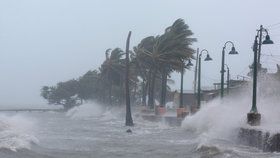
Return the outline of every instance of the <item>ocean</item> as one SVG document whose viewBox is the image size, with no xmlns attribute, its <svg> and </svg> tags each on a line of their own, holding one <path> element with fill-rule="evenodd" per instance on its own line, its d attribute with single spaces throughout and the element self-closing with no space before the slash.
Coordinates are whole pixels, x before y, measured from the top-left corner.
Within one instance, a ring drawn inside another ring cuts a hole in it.
<svg viewBox="0 0 280 158">
<path fill-rule="evenodd" d="M 96 104 L 87 104 L 73 109 L 65 113 L 59 112 L 17 112 L 0 113 L 0 158 L 118 158 L 209 158 L 255 158 L 280 157 L 280 153 L 265 153 L 255 148 L 241 145 L 238 142 L 235 134 L 225 134 L 224 130 L 210 128 L 219 128 L 215 120 L 212 120 L 203 114 L 207 112 L 215 112 L 205 108 L 204 112 L 185 120 L 182 127 L 170 127 L 161 122 L 156 123 L 147 121 L 142 119 L 140 114 L 134 113 L 133 115 L 135 126 L 131 127 L 124 126 L 124 108 L 120 108 L 104 109 Z M 133 133 L 126 133 L 126 129 L 131 129 Z M 203 118 L 206 125 L 203 126 Z M 226 126 L 222 127 L 231 129 Z"/>
</svg>

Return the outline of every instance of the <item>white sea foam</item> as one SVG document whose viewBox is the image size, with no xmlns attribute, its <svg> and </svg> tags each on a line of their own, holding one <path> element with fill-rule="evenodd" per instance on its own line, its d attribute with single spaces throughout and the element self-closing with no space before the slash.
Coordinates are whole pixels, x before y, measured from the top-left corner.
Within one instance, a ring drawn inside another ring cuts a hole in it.
<svg viewBox="0 0 280 158">
<path fill-rule="evenodd" d="M 74 119 L 88 119 L 101 116 L 104 112 L 104 108 L 100 105 L 96 103 L 92 102 L 93 103 L 87 103 L 73 108 L 69 110 L 66 114 L 68 116 Z"/>
<path fill-rule="evenodd" d="M 38 139 L 34 136 L 33 131 L 32 133 L 34 126 L 34 121 L 23 116 L 19 115 L 10 116 L 6 115 L 0 115 L 0 148 L 3 148 L 15 151 L 19 149 L 30 149 L 32 143 L 38 143 Z"/>
<path fill-rule="evenodd" d="M 119 119 L 118 118 L 118 113 L 116 111 L 114 112 L 111 110 L 107 109 L 101 116 L 101 120 L 106 121 L 110 121 Z"/>
<path fill-rule="evenodd" d="M 245 99 L 239 99 L 238 102 L 225 99 L 223 103 L 219 100 L 215 100 L 202 107 L 201 110 L 194 115 L 186 118 L 183 123 L 183 127 L 189 130 L 193 130 L 201 136 L 202 141 L 208 138 L 221 139 L 231 139 L 233 135 L 236 135 L 238 129 L 245 124 L 246 118 L 246 114 L 248 111 L 248 101 Z"/>
<path fill-rule="evenodd" d="M 218 98 L 202 106 L 200 110 L 195 114 L 191 116 L 186 117 L 181 126 L 187 130 L 191 130 L 197 133 L 199 136 L 197 141 L 199 142 L 198 148 L 204 145 L 208 145 L 209 144 L 213 145 L 213 141 L 219 140 L 224 141 L 235 141 L 238 135 L 238 132 L 241 127 L 245 127 L 250 128 L 247 124 L 247 113 L 250 112 L 251 107 L 252 103 L 252 98 L 251 93 L 243 92 L 237 96 L 225 98 L 222 101 Z M 266 97 L 259 96 L 257 103 L 258 111 L 262 115 L 261 124 L 260 126 L 254 127 L 271 133 L 280 133 L 280 107 L 278 103 L 279 102 L 277 98 L 270 97 L 266 96 Z"/>
<path fill-rule="evenodd" d="M 258 110 L 261 115 L 261 124 L 260 126 L 256 126 L 253 128 L 257 129 L 261 129 L 259 130 L 270 132 L 270 134 L 280 133 L 280 113 L 279 98 L 262 98 L 264 99 L 260 99 L 258 105 Z M 248 125 L 245 127 L 249 127 Z"/>
</svg>

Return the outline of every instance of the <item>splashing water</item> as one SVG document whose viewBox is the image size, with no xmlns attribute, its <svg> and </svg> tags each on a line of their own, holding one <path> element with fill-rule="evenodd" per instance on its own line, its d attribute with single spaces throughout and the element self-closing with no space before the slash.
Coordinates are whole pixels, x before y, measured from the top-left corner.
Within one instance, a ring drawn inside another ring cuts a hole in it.
<svg viewBox="0 0 280 158">
<path fill-rule="evenodd" d="M 206 145 L 213 146 L 214 142 L 218 140 L 225 141 L 235 142 L 237 139 L 238 133 L 241 127 L 252 128 L 247 123 L 247 113 L 250 112 L 251 106 L 252 105 L 251 101 L 252 97 L 251 93 L 245 90 L 236 95 L 226 97 L 222 100 L 216 99 L 202 106 L 200 110 L 195 114 L 191 116 L 186 117 L 181 126 L 186 129 L 195 132 L 198 136 L 197 142 L 199 143 L 198 148 L 200 148 Z M 271 133 L 275 133 L 280 132 L 280 108 L 277 97 L 268 96 L 268 95 L 263 94 L 258 97 L 258 103 L 257 101 L 258 112 L 262 114 L 261 125 L 253 128 L 257 128 Z M 251 90 L 251 88 L 247 86 L 246 90 Z M 260 88 L 259 90 L 259 94 L 262 93 Z"/>
<path fill-rule="evenodd" d="M 20 115 L 9 116 L 5 115 L 0 115 L 0 148 L 3 149 L 8 149 L 14 151 L 16 151 L 20 149 L 30 149 L 32 143 L 38 143 L 38 142 L 37 138 L 33 135 L 34 121 L 32 121 Z"/>
<path fill-rule="evenodd" d="M 83 105 L 75 107 L 69 110 L 66 114 L 67 116 L 72 118 L 75 119 L 89 119 L 95 117 L 101 116 L 104 112 L 104 108 L 103 108 L 98 104 L 93 102 L 91 103 L 83 104 Z"/>
<path fill-rule="evenodd" d="M 202 107 L 200 111 L 196 113 L 196 114 L 186 118 L 183 122 L 182 127 L 188 130 L 191 130 L 202 136 L 201 139 L 207 140 L 208 139 L 227 139 L 231 140 L 233 136 L 237 134 L 240 127 L 245 125 L 246 117 L 245 117 L 248 110 L 248 106 L 246 106 L 247 101 L 239 99 L 239 104 L 234 101 L 224 100 L 224 104 L 219 100 L 217 99 Z"/>
</svg>

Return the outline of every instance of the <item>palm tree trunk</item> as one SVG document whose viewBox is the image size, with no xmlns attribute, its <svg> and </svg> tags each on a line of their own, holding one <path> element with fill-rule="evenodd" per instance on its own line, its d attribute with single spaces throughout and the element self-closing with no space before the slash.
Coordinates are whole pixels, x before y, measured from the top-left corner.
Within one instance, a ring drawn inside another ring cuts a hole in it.
<svg viewBox="0 0 280 158">
<path fill-rule="evenodd" d="M 126 118 L 125 125 L 127 126 L 131 126 L 135 125 L 133 123 L 131 112 L 130 98 L 129 85 L 129 45 L 130 41 L 131 31 L 129 31 L 129 32 L 126 43 L 126 84 L 125 82 L 126 88 Z"/>
<path fill-rule="evenodd" d="M 148 78 L 147 83 L 148 89 L 147 93 L 148 91 L 148 105 L 151 109 L 151 106 L 149 102 L 150 102 L 149 98 L 151 97 L 151 87 L 152 73 L 152 66 L 149 70 Z"/>
<path fill-rule="evenodd" d="M 156 73 L 156 69 L 154 66 L 152 69 L 151 79 L 150 86 L 148 101 L 148 106 L 152 109 L 154 109 L 154 91 L 155 83 Z"/>
<path fill-rule="evenodd" d="M 136 105 L 137 99 L 137 86 L 138 88 L 137 82 L 135 82 L 134 93 L 134 105 Z"/>
<path fill-rule="evenodd" d="M 181 81 L 180 94 L 180 103 L 179 108 L 183 108 L 183 79 L 184 71 L 184 67 L 182 67 L 181 72 Z"/>
<path fill-rule="evenodd" d="M 147 85 L 148 85 L 146 81 L 146 84 L 144 80 L 143 79 L 142 86 L 142 106 L 146 106 L 146 101 L 147 89 Z"/>
<path fill-rule="evenodd" d="M 124 101 L 125 94 L 125 90 L 123 82 L 123 78 L 124 77 L 120 76 L 120 82 L 121 80 L 120 85 L 120 91 L 119 100 L 119 104 L 120 106 L 123 105 Z"/>
<path fill-rule="evenodd" d="M 165 107 L 166 101 L 166 94 L 167 80 L 167 75 L 165 67 L 162 74 L 162 78 L 161 93 L 161 98 L 160 105 L 161 107 Z"/>
<path fill-rule="evenodd" d="M 110 81 L 109 90 L 109 104 L 111 107 L 112 103 L 112 80 Z"/>
</svg>

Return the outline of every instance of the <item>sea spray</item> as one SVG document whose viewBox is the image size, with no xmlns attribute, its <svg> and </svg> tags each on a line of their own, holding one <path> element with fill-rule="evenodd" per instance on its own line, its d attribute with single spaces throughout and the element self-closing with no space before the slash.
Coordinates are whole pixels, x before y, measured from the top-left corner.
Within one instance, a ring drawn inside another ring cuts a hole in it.
<svg viewBox="0 0 280 158">
<path fill-rule="evenodd" d="M 105 105 L 101 105 L 97 103 L 91 102 L 92 103 L 87 103 L 77 107 L 75 107 L 71 109 L 66 113 L 67 117 L 70 117 L 71 119 L 80 120 L 94 121 L 98 120 L 100 124 L 101 123 L 105 125 L 109 125 L 111 128 L 106 130 L 108 130 L 117 132 L 121 131 L 125 131 L 122 129 L 126 127 L 124 126 L 125 118 L 125 106 L 110 106 L 106 107 Z M 139 113 L 137 113 L 136 107 L 133 107 L 132 112 L 133 110 L 133 117 L 135 121 L 135 126 L 130 128 L 133 132 L 133 135 L 144 135 L 148 134 L 159 133 L 165 130 L 173 128 L 173 127 L 168 126 L 161 122 L 157 122 L 157 123 L 144 120 L 142 118 Z M 94 128 L 94 126 L 91 127 Z"/>
<path fill-rule="evenodd" d="M 201 107 L 200 111 L 195 114 L 191 116 L 186 117 L 182 124 L 182 127 L 188 130 L 191 130 L 195 132 L 199 135 L 201 140 L 205 143 L 209 140 L 214 139 L 224 139 L 229 140 L 236 139 L 233 137 L 237 136 L 238 130 L 242 126 L 246 123 L 246 112 L 247 114 L 249 105 L 248 98 L 239 98 L 237 103 L 236 99 L 226 98 L 222 101 L 219 99 L 214 100 Z"/>
<path fill-rule="evenodd" d="M 30 149 L 32 143 L 38 143 L 38 139 L 35 137 L 33 132 L 34 126 L 34 120 L 31 120 L 31 119 L 21 115 L 16 115 L 10 116 L 2 114 L 0 116 L 0 148 L 10 149 L 8 150 L 16 151 L 20 149 Z"/>
<path fill-rule="evenodd" d="M 222 100 L 218 98 L 203 105 L 199 111 L 195 114 L 191 116 L 186 117 L 182 124 L 183 129 L 194 131 L 198 136 L 197 142 L 199 148 L 203 146 L 222 146 L 221 142 L 215 143 L 216 140 L 225 141 L 236 142 L 240 128 L 243 127 L 248 128 L 252 128 L 252 127 L 247 124 L 247 114 L 250 110 L 252 105 L 252 100 L 251 87 L 247 87 L 234 94 L 226 97 Z M 260 129 L 271 133 L 280 133 L 280 110 L 278 92 L 271 92 L 270 87 L 268 87 L 263 82 L 261 86 L 266 88 L 259 88 L 257 105 L 258 109 L 258 112 L 262 115 L 261 124 L 260 126 L 254 126 L 253 128 Z M 276 95 L 269 95 L 273 93 Z"/>
<path fill-rule="evenodd" d="M 105 108 L 98 104 L 94 102 L 90 102 L 92 103 L 87 103 L 73 108 L 69 110 L 66 114 L 68 116 L 74 119 L 89 119 L 93 117 L 98 117 L 100 116 L 105 112 Z"/>
<path fill-rule="evenodd" d="M 99 119 L 102 121 L 122 120 L 124 120 L 123 119 L 125 115 L 125 111 L 124 107 L 116 106 L 107 106 L 99 104 L 95 102 L 91 102 L 73 108 L 69 110 L 66 114 L 66 116 L 70 117 L 73 119 L 89 119 L 87 120 L 94 119 Z"/>
<path fill-rule="evenodd" d="M 279 98 L 271 97 L 265 97 L 267 98 L 262 98 L 260 99 L 258 105 L 257 103 L 258 109 L 258 111 L 261 115 L 261 125 L 259 126 L 254 127 L 254 128 L 259 129 L 265 132 L 270 132 L 268 133 L 273 134 L 280 133 L 280 109 Z"/>
</svg>

